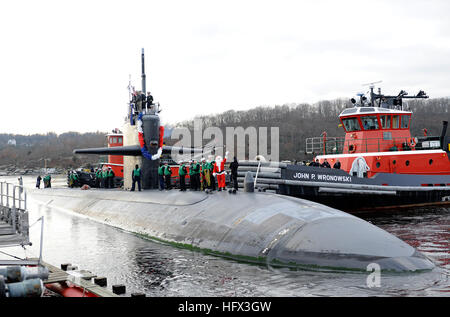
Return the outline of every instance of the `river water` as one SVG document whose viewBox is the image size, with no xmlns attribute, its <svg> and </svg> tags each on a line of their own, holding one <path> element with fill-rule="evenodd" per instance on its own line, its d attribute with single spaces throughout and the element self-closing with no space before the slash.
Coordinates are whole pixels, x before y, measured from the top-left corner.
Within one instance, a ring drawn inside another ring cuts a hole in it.
<svg viewBox="0 0 450 317">
<path fill-rule="evenodd" d="M 134 292 L 142 292 L 149 296 L 238 296 L 249 297 L 272 296 L 399 296 L 450 296 L 450 207 L 419 208 L 397 211 L 393 210 L 378 216 L 364 216 L 365 220 L 369 221 L 403 240 L 434 260 L 437 265 L 432 271 L 421 273 L 382 273 L 380 287 L 368 287 L 367 280 L 369 273 L 353 273 L 306 271 L 293 271 L 265 266 L 242 263 L 171 246 L 143 239 L 132 234 L 91 220 L 75 213 L 53 210 L 29 200 L 30 224 L 34 223 L 39 217 L 45 216 L 43 260 L 58 267 L 62 263 L 71 263 L 80 269 L 89 270 L 99 276 L 107 277 L 109 290 L 113 284 L 126 284 L 127 296 Z M 40 223 L 36 223 L 30 229 L 31 240 L 34 244 L 24 250 L 20 248 L 5 248 L 0 250 L 19 257 L 35 257 L 39 256 Z M 24 186 L 34 187 L 35 177 L 24 177 Z M 8 181 L 17 184 L 17 177 L 1 177 L 1 181 Z M 64 179 L 60 178 L 53 182 L 52 186 L 64 186 Z M 2 253 L 0 258 L 9 258 Z"/>
</svg>

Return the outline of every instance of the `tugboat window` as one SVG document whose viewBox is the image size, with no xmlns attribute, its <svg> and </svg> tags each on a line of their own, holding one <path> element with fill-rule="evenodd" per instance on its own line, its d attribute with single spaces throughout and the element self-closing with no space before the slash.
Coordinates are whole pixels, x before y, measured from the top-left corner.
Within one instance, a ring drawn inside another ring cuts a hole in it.
<svg viewBox="0 0 450 317">
<path fill-rule="evenodd" d="M 399 127 L 400 120 L 400 116 L 399 115 L 395 115 L 393 116 L 392 127 L 394 129 L 398 129 Z"/>
<path fill-rule="evenodd" d="M 347 132 L 355 131 L 360 131 L 361 129 L 361 128 L 357 119 L 358 118 L 345 118 L 347 119 L 342 119 L 342 121 Z"/>
<path fill-rule="evenodd" d="M 409 123 L 410 117 L 407 115 L 402 115 L 401 122 L 401 128 L 403 129 L 407 129 L 409 125 Z"/>
<path fill-rule="evenodd" d="M 357 109 L 351 108 L 352 109 L 347 109 L 342 112 L 342 114 L 348 114 L 353 113 L 357 111 Z"/>
<path fill-rule="evenodd" d="M 374 130 L 379 129 L 377 117 L 375 116 L 363 116 L 365 117 L 361 117 L 361 119 L 363 123 L 364 130 Z"/>
<path fill-rule="evenodd" d="M 408 159 L 405 163 L 407 167 L 408 165 L 409 167 L 410 162 Z"/>
<path fill-rule="evenodd" d="M 380 116 L 380 118 L 382 129 L 390 129 L 391 123 L 391 116 L 389 115 L 384 115 Z"/>
<path fill-rule="evenodd" d="M 432 165 L 433 161 L 431 158 L 429 161 L 429 165 Z"/>
</svg>

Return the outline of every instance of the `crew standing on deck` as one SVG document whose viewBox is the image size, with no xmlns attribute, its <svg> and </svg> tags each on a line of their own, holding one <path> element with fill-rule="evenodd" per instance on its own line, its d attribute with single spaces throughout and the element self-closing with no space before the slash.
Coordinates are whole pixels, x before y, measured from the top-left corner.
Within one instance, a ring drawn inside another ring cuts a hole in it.
<svg viewBox="0 0 450 317">
<path fill-rule="evenodd" d="M 164 180 L 164 169 L 165 169 L 163 164 L 161 163 L 158 169 L 159 185 L 159 190 L 163 190 L 165 189 Z"/>
<path fill-rule="evenodd" d="M 238 183 L 237 179 L 238 173 L 237 174 L 239 164 L 236 157 L 234 157 L 234 159 L 232 163 L 230 163 L 231 176 L 231 180 L 233 183 L 233 193 L 237 193 L 236 192 L 238 189 Z"/>
<path fill-rule="evenodd" d="M 196 185 L 195 181 L 194 172 L 194 162 L 192 159 L 190 162 L 189 171 L 190 183 L 190 187 L 191 191 L 195 190 Z"/>
<path fill-rule="evenodd" d="M 115 174 L 111 167 L 108 167 L 108 176 L 109 188 L 113 188 L 115 187 L 114 184 Z"/>
<path fill-rule="evenodd" d="M 104 168 L 102 172 L 102 176 L 103 186 L 105 188 L 109 188 L 108 175 L 108 169 L 106 168 Z"/>
<path fill-rule="evenodd" d="M 196 160 L 193 160 L 190 166 L 189 173 L 190 174 L 191 190 L 198 191 L 200 187 L 200 166 L 197 162 Z"/>
<path fill-rule="evenodd" d="M 202 168 L 203 186 L 203 190 L 210 190 L 211 186 L 211 164 L 203 158 L 202 161 L 203 161 Z"/>
<path fill-rule="evenodd" d="M 49 174 L 47 175 L 43 178 L 44 184 L 44 188 L 51 188 L 51 177 Z"/>
<path fill-rule="evenodd" d="M 310 163 L 309 166 L 318 167 L 320 167 L 319 159 L 314 160 L 316 161 L 312 160 L 314 161 Z"/>
<path fill-rule="evenodd" d="M 333 166 L 333 169 L 340 169 L 341 168 L 341 164 L 339 160 L 338 158 Z"/>
<path fill-rule="evenodd" d="M 19 176 L 18 180 L 20 188 L 20 194 L 22 194 L 23 190 L 23 180 L 22 176 Z"/>
<path fill-rule="evenodd" d="M 135 185 L 137 181 L 138 186 L 138 190 L 141 191 L 141 170 L 138 165 L 136 163 L 135 168 L 132 172 L 132 186 L 131 191 L 134 191 L 135 189 Z"/>
<path fill-rule="evenodd" d="M 332 168 L 331 167 L 329 163 L 326 158 L 325 158 L 322 164 L 320 164 L 320 167 L 328 168 Z"/>
<path fill-rule="evenodd" d="M 171 178 L 172 172 L 171 168 L 166 161 L 164 171 L 165 182 L 165 185 L 167 190 L 171 190 Z"/>
<path fill-rule="evenodd" d="M 36 188 L 40 189 L 40 184 L 42 179 L 40 175 L 38 175 L 36 182 Z"/>
<path fill-rule="evenodd" d="M 97 168 L 95 171 L 95 186 L 96 188 L 100 188 L 100 177 L 99 173 L 100 169 Z"/>
<path fill-rule="evenodd" d="M 203 158 L 201 159 L 200 168 L 200 190 L 202 191 L 206 189 L 207 188 L 206 184 L 205 173 L 206 166 L 206 162 L 205 158 Z"/>
<path fill-rule="evenodd" d="M 147 94 L 146 100 L 147 106 L 147 108 L 151 109 L 152 107 L 153 101 L 153 97 L 149 91 Z"/>
<path fill-rule="evenodd" d="M 146 96 L 144 92 L 141 92 L 141 96 L 140 97 L 141 99 L 142 111 L 145 109 L 146 105 Z"/>
<path fill-rule="evenodd" d="M 183 162 L 181 162 L 181 164 L 179 168 L 179 172 L 180 186 L 180 191 L 186 191 L 185 177 L 187 173 L 187 171 L 186 164 Z"/>
<path fill-rule="evenodd" d="M 136 108 L 137 112 L 141 113 L 143 108 L 142 104 L 142 100 L 141 93 L 139 90 L 136 95 Z"/>
<path fill-rule="evenodd" d="M 78 173 L 77 175 L 76 171 L 72 171 L 69 177 L 70 178 L 69 182 L 69 185 L 72 189 L 73 187 L 77 187 L 79 186 L 78 177 Z"/>
<path fill-rule="evenodd" d="M 209 163 L 210 177 L 210 189 L 213 191 L 217 190 L 216 189 L 216 180 L 214 175 L 213 172 L 215 164 L 215 162 L 213 158 L 213 156 L 210 156 L 211 159 Z"/>
</svg>

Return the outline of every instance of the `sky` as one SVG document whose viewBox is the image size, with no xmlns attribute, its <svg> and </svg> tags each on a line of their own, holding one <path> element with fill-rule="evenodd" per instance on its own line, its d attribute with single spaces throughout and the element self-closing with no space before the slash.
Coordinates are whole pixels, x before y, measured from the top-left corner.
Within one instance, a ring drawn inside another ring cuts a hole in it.
<svg viewBox="0 0 450 317">
<path fill-rule="evenodd" d="M 383 93 L 396 94 L 402 89 L 414 94 L 423 89 L 431 97 L 450 97 L 450 0 L 329 1 L 324 0 L 304 1 L 201 0 L 141 1 L 134 0 L 120 1 L 81 0 L 73 1 L 0 1 L 0 133 L 21 134 L 108 131 L 122 126 L 127 109 L 129 77 L 136 89 L 141 89 L 141 48 L 145 49 L 147 89 L 161 105 L 161 120 L 163 124 L 173 124 L 202 115 L 215 114 L 230 110 L 244 110 L 259 106 L 269 106 L 353 97 L 357 93 L 369 90 L 364 84 L 379 81 Z"/>
</svg>

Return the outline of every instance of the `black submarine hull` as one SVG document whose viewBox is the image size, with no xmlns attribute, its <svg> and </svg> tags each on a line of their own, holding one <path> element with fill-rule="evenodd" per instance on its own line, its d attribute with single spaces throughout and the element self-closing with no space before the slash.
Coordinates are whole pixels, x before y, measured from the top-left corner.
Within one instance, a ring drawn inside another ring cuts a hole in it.
<svg viewBox="0 0 450 317">
<path fill-rule="evenodd" d="M 383 271 L 413 271 L 428 270 L 434 267 L 433 262 L 419 253 L 412 247 L 385 231 L 361 219 L 329 207 L 301 199 L 266 193 L 251 193 L 239 192 L 235 195 L 222 192 L 207 194 L 200 192 L 159 191 L 127 192 L 116 190 L 103 190 L 50 189 L 29 191 L 29 197 L 43 206 L 79 213 L 92 219 L 145 237 L 173 245 L 242 261 L 274 266 L 308 269 L 321 269 L 366 271 L 370 264 L 377 263 Z"/>
</svg>

